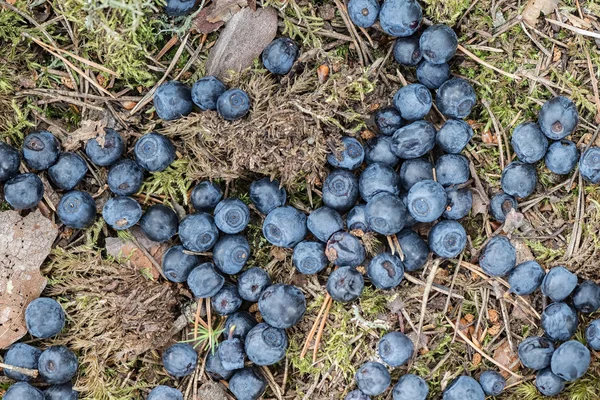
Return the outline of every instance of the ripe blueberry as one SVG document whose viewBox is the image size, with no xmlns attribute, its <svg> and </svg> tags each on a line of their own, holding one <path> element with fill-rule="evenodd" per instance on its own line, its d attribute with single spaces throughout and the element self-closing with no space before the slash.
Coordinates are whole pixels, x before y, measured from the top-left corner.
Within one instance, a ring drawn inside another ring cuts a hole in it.
<svg viewBox="0 0 600 400">
<path fill-rule="evenodd" d="M 531 294 L 540 287 L 545 276 L 545 272 L 541 266 L 535 260 L 530 260 L 517 265 L 508 276 L 508 282 L 510 286 L 510 291 L 518 295 L 523 296 Z"/>
<path fill-rule="evenodd" d="M 509 212 L 514 209 L 515 211 L 519 208 L 516 200 L 514 197 L 503 192 L 500 192 L 492 197 L 490 204 L 490 211 L 493 218 L 500 222 L 504 222 Z"/>
<path fill-rule="evenodd" d="M 410 84 L 403 87 L 397 91 L 393 98 L 393 103 L 395 107 L 400 113 L 403 119 L 410 121 L 414 121 L 424 118 L 430 111 L 433 103 L 431 94 L 429 90 L 426 86 L 419 84 Z"/>
<path fill-rule="evenodd" d="M 222 315 L 228 315 L 233 313 L 237 311 L 240 307 L 242 303 L 242 300 L 237 291 L 237 287 L 234 285 L 229 283 L 225 283 L 218 293 L 214 295 L 211 299 L 212 308 L 217 314 Z"/>
<path fill-rule="evenodd" d="M 86 154 L 93 163 L 98 166 L 110 166 L 120 158 L 124 150 L 124 143 L 119 133 L 113 129 L 105 128 L 103 137 L 97 137 L 88 140 L 85 147 Z"/>
<path fill-rule="evenodd" d="M 257 325 L 256 319 L 249 313 L 245 311 L 238 311 L 227 316 L 227 317 L 224 329 L 224 335 L 227 337 L 237 338 L 243 340 L 247 337 L 248 333 L 253 328 Z"/>
<path fill-rule="evenodd" d="M 466 117 L 470 114 L 472 108 L 476 103 L 476 95 L 472 86 L 465 80 L 461 78 L 453 78 L 442 84 L 438 89 L 436 95 L 436 104 L 441 113 L 447 117 L 451 118 L 462 119 Z"/>
<path fill-rule="evenodd" d="M 325 246 L 323 243 L 314 241 L 302 241 L 294 248 L 292 260 L 295 267 L 300 273 L 309 275 L 318 273 L 327 267 L 328 263 L 328 260 L 325 254 Z"/>
<path fill-rule="evenodd" d="M 388 0 L 384 1 L 379 14 L 379 19 L 380 25 L 384 32 L 393 37 L 405 37 L 414 34 L 419 27 L 422 19 L 422 8 L 416 0 Z"/>
<path fill-rule="evenodd" d="M 421 269 L 425 264 L 429 255 L 429 248 L 427 244 L 416 232 L 410 229 L 404 229 L 396 235 L 404 256 L 403 264 L 405 270 L 410 272 Z"/>
<path fill-rule="evenodd" d="M 532 164 L 542 159 L 546 154 L 548 147 L 548 140 L 535 122 L 527 122 L 519 125 L 513 130 L 511 141 L 512 147 L 520 161 Z"/>
<path fill-rule="evenodd" d="M 579 164 L 579 169 L 582 176 L 585 180 L 593 184 L 597 184 L 600 183 L 600 147 L 592 146 L 583 153 L 580 159 Z"/>
<path fill-rule="evenodd" d="M 165 170 L 176 158 L 175 148 L 171 140 L 164 136 L 154 132 L 151 132 L 141 137 L 136 144 L 134 150 L 136 160 L 139 166 L 148 171 L 155 172 Z"/>
<path fill-rule="evenodd" d="M 541 323 L 547 337 L 555 341 L 567 341 L 576 333 L 578 322 L 576 311 L 568 304 L 560 302 L 555 302 L 546 307 L 542 314 Z"/>
<path fill-rule="evenodd" d="M 81 182 L 88 170 L 87 164 L 85 162 L 82 157 L 74 153 L 65 153 L 60 154 L 57 163 L 52 166 L 48 169 L 48 175 L 51 181 L 61 190 L 71 190 L 78 184 Z"/>
<path fill-rule="evenodd" d="M 39 338 L 49 338 L 56 335 L 63 329 L 65 322 L 65 314 L 63 308 L 56 300 L 45 297 L 41 297 L 30 302 L 25 311 L 25 320 L 28 331 L 32 336 Z"/>
<path fill-rule="evenodd" d="M 61 221 L 65 226 L 77 229 L 83 229 L 92 225 L 96 216 L 96 205 L 94 199 L 86 192 L 74 190 L 64 194 L 57 207 L 57 215 Z"/>
<path fill-rule="evenodd" d="M 342 218 L 338 212 L 331 208 L 326 206 L 323 206 L 310 213 L 307 219 L 307 228 L 315 237 L 322 242 L 327 242 L 332 235 L 337 232 L 343 230 L 343 222 Z"/>
<path fill-rule="evenodd" d="M 190 88 L 180 82 L 174 80 L 165 82 L 158 87 L 155 92 L 153 101 L 157 115 L 163 120 L 168 121 L 178 119 L 191 113 L 194 105 Z"/>
<path fill-rule="evenodd" d="M 438 89 L 442 85 L 451 78 L 449 63 L 435 64 L 423 59 L 418 65 L 416 70 L 417 80 L 428 88 L 432 90 Z"/>
<path fill-rule="evenodd" d="M 465 156 L 458 154 L 446 154 L 439 157 L 436 162 L 435 165 L 437 180 L 442 186 L 459 185 L 466 183 L 470 179 L 469 161 Z"/>
<path fill-rule="evenodd" d="M 413 67 L 418 65 L 422 58 L 422 54 L 419 45 L 419 38 L 415 33 L 412 36 L 397 38 L 394 43 L 393 52 L 394 59 L 400 64 L 407 67 Z"/>
<path fill-rule="evenodd" d="M 271 285 L 271 280 L 268 273 L 264 270 L 257 267 L 253 267 L 243 272 L 238 278 L 237 284 L 238 288 L 238 292 L 241 298 L 247 301 L 256 302 L 259 300 L 260 295 L 264 289 Z"/>
<path fill-rule="evenodd" d="M 209 351 L 206 359 L 206 363 L 205 368 L 210 377 L 216 380 L 227 380 L 233 375 L 234 371 L 231 371 L 224 368 L 221 361 L 219 357 L 218 347 L 213 351 Z"/>
<path fill-rule="evenodd" d="M 440 257 L 445 258 L 455 258 L 463 251 L 466 245 L 467 237 L 466 233 L 461 224 L 453 220 L 442 220 L 432 227 L 429 233 L 428 242 L 431 251 Z"/>
<path fill-rule="evenodd" d="M 560 345 L 553 354 L 551 362 L 551 368 L 553 373 L 566 381 L 572 382 L 582 377 L 586 372 L 590 366 L 591 354 L 587 347 L 575 340 L 571 340 Z"/>
<path fill-rule="evenodd" d="M 280 184 L 278 180 L 271 180 L 268 178 L 262 178 L 251 183 L 249 190 L 249 195 L 250 199 L 258 211 L 266 215 L 275 208 L 284 206 L 286 201 L 287 195 L 285 188 L 280 188 Z"/>
<path fill-rule="evenodd" d="M 191 374 L 195 370 L 198 360 L 198 355 L 195 349 L 188 344 L 182 343 L 178 343 L 171 346 L 164 351 L 162 357 L 163 365 L 166 371 L 171 375 L 177 378 L 180 378 Z"/>
<path fill-rule="evenodd" d="M 158 385 L 149 394 L 146 400 L 183 400 L 183 394 L 177 389 L 162 385 Z"/>
<path fill-rule="evenodd" d="M 68 382 L 64 384 L 51 386 L 44 391 L 44 400 L 78 400 L 79 394 L 78 392 L 73 390 L 73 386 L 72 382 Z M 173 399 L 176 400 L 183 400 L 183 398 L 179 399 Z M 151 400 L 151 396 L 146 399 L 150 399 Z"/>
<path fill-rule="evenodd" d="M 366 207 L 363 203 L 355 206 L 351 209 L 347 215 L 346 220 L 347 225 L 348 229 L 351 233 L 354 231 L 359 231 L 365 233 L 369 231 L 366 215 Z"/>
<path fill-rule="evenodd" d="M 364 28 L 369 28 L 375 23 L 379 14 L 380 8 L 379 2 L 376 0 L 350 0 L 347 5 L 348 10 L 348 14 L 353 23 L 358 26 Z"/>
<path fill-rule="evenodd" d="M 232 371 L 240 369 L 244 367 L 244 361 L 246 355 L 244 349 L 244 342 L 237 338 L 232 338 L 221 342 L 218 347 L 218 355 L 222 365 L 224 369 Z"/>
<path fill-rule="evenodd" d="M 420 48 L 423 55 L 424 59 L 433 64 L 444 64 L 451 60 L 455 54 L 458 46 L 458 41 L 456 33 L 447 25 L 439 24 L 427 27 L 420 38 Z"/>
<path fill-rule="evenodd" d="M 295 286 L 284 284 L 276 284 L 270 286 L 263 291 L 258 302 L 258 306 L 264 321 L 275 328 L 286 329 L 295 325 L 300 321 L 306 310 L 306 300 L 302 291 Z"/>
<path fill-rule="evenodd" d="M 278 362 L 284 358 L 288 347 L 288 341 L 286 333 L 283 329 L 274 328 L 265 323 L 260 323 L 253 328 L 247 335 L 245 343 L 245 350 L 249 360 L 257 365 L 264 366 L 272 365 Z"/>
<path fill-rule="evenodd" d="M 177 233 L 179 222 L 177 214 L 170 208 L 161 204 L 157 204 L 147 209 L 140 220 L 140 226 L 142 230 L 149 239 L 158 242 L 164 242 L 170 239 Z"/>
<path fill-rule="evenodd" d="M 587 280 L 578 285 L 573 294 L 573 304 L 577 311 L 589 314 L 597 311 L 600 307 L 600 286 L 594 282 Z"/>
<path fill-rule="evenodd" d="M 359 190 L 361 197 L 364 201 L 368 202 L 376 195 L 380 193 L 387 193 L 395 195 L 398 195 L 400 191 L 400 187 L 399 176 L 393 168 L 387 165 L 378 163 L 374 163 L 365 168 L 361 174 L 359 180 Z"/>
<path fill-rule="evenodd" d="M 28 167 L 34 170 L 41 171 L 47 169 L 56 163 L 59 157 L 60 151 L 60 144 L 54 135 L 47 131 L 43 130 L 34 132 L 26 136 L 23 143 L 23 158 Z"/>
<path fill-rule="evenodd" d="M 3 142 L 0 142 L 0 182 L 4 182 L 13 177 L 17 175 L 19 171 L 20 161 L 21 157 L 19 151 L 13 147 Z"/>
<path fill-rule="evenodd" d="M 191 91 L 192 100 L 195 105 L 202 110 L 217 110 L 217 99 L 227 90 L 225 85 L 217 78 L 213 76 L 205 76 L 193 84 Z"/>
<path fill-rule="evenodd" d="M 213 249 L 213 261 L 218 269 L 225 274 L 231 275 L 239 273 L 245 265 L 250 255 L 250 247 L 246 237 L 242 235 L 223 235 L 216 243 Z"/>
<path fill-rule="evenodd" d="M 586 341 L 589 347 L 596 351 L 600 350 L 600 319 L 596 319 L 590 323 L 585 332 Z"/>
<path fill-rule="evenodd" d="M 408 211 L 414 219 L 420 222 L 432 222 L 440 218 L 444 211 L 448 201 L 446 191 L 440 183 L 432 180 L 425 180 L 417 183 L 412 186 L 408 193 L 407 200 Z"/>
<path fill-rule="evenodd" d="M 402 376 L 394 387 L 392 394 L 393 394 L 393 400 L 426 400 L 429 393 L 429 388 L 424 379 L 412 374 L 407 374 Z"/>
<path fill-rule="evenodd" d="M 394 134 L 391 149 L 394 154 L 400 158 L 405 159 L 411 159 L 421 157 L 431 151 L 435 145 L 436 129 L 430 122 L 423 120 L 414 122 L 399 129 Z"/>
<path fill-rule="evenodd" d="M 545 396 L 554 396 L 558 394 L 564 390 L 565 386 L 565 381 L 553 373 L 550 368 L 542 369 L 536 376 L 535 383 L 536 388 Z"/>
<path fill-rule="evenodd" d="M 322 197 L 324 204 L 340 212 L 349 210 L 355 203 L 358 197 L 359 189 L 358 180 L 352 172 L 340 169 L 335 169 L 328 175 L 323 184 Z"/>
<path fill-rule="evenodd" d="M 409 191 L 415 183 L 425 180 L 433 180 L 433 166 L 426 158 L 416 158 L 414 159 L 410 159 L 403 162 L 399 172 L 400 184 L 405 191 Z"/>
<path fill-rule="evenodd" d="M 17 382 L 9 387 L 7 391 L 4 394 L 2 400 L 44 400 L 45 398 L 43 392 L 36 388 L 25 382 Z"/>
<path fill-rule="evenodd" d="M 257 370 L 250 368 L 245 368 L 235 372 L 229 381 L 229 389 L 238 400 L 258 400 L 264 392 L 266 388 L 266 383 L 264 379 Z"/>
<path fill-rule="evenodd" d="M 359 239 L 351 234 L 343 231 L 341 231 L 332 235 L 327 244 L 325 253 L 330 262 L 338 266 L 343 266 L 356 267 L 362 264 L 366 257 L 366 253 L 364 247 Z"/>
<path fill-rule="evenodd" d="M 450 187 L 445 188 L 448 200 L 448 203 L 444 212 L 442 215 L 444 219 L 450 219 L 459 220 L 467 216 L 471 210 L 472 206 L 472 191 L 468 187 L 460 189 L 451 185 Z"/>
<path fill-rule="evenodd" d="M 365 394 L 361 391 L 357 389 L 350 392 L 344 397 L 344 400 L 371 400 L 370 396 L 369 396 Z"/>
<path fill-rule="evenodd" d="M 521 162 L 516 161 L 511 163 L 502 171 L 501 185 L 504 192 L 512 196 L 519 198 L 526 198 L 534 192 L 537 182 L 537 174 L 534 166 L 530 164 L 526 164 Z"/>
<path fill-rule="evenodd" d="M 217 204 L 222 200 L 223 193 L 220 187 L 215 183 L 208 181 L 203 181 L 194 187 L 191 194 L 191 201 L 194 207 L 198 211 L 209 211 L 215 208 Z"/>
<path fill-rule="evenodd" d="M 567 174 L 573 170 L 579 160 L 580 155 L 578 150 L 576 144 L 568 140 L 564 139 L 553 143 L 548 148 L 548 150 L 545 156 L 545 163 L 547 168 L 553 173 L 561 175 Z"/>
<path fill-rule="evenodd" d="M 558 266 L 549 270 L 544 279 L 541 286 L 541 290 L 544 295 L 549 297 L 555 302 L 563 301 L 576 289 L 578 279 L 576 275 L 568 270 L 563 266 Z"/>
<path fill-rule="evenodd" d="M 196 3 L 194 0 L 167 0 L 164 10 L 167 15 L 176 17 L 177 16 L 183 16 L 189 14 L 194 7 Z M 166 398 L 163 400 L 171 400 L 170 398 Z M 172 399 L 175 400 L 175 398 Z"/>
<path fill-rule="evenodd" d="M 284 75 L 290 72 L 294 63 L 298 57 L 299 53 L 298 45 L 291 39 L 282 37 L 274 40 L 265 48 L 262 54 L 262 60 L 265 67 L 268 70 L 272 73 L 278 75 Z"/>
<path fill-rule="evenodd" d="M 162 259 L 162 266 L 163 272 L 169 281 L 179 283 L 186 282 L 192 270 L 201 263 L 201 257 L 196 255 L 188 254 L 184 253 L 184 247 L 181 245 L 177 245 L 168 249 L 165 253 Z"/>
<path fill-rule="evenodd" d="M 542 107 L 538 116 L 538 122 L 542 131 L 549 139 L 558 140 L 563 139 L 574 131 L 578 123 L 579 118 L 576 107 L 572 100 L 562 96 L 558 96 L 547 101 Z"/>
<path fill-rule="evenodd" d="M 368 141 L 365 146 L 365 160 L 367 164 L 381 163 L 382 164 L 387 165 L 393 168 L 398 164 L 399 158 L 392 152 L 390 146 L 393 140 L 388 136 L 378 136 Z"/>
<path fill-rule="evenodd" d="M 272 245 L 287 248 L 292 248 L 301 241 L 303 240 L 307 232 L 307 218 L 305 214 L 296 208 L 288 206 L 274 208 L 267 216 L 264 221 L 262 230 L 264 236 Z"/>
<path fill-rule="evenodd" d="M 458 154 L 464 149 L 474 135 L 474 131 L 468 123 L 462 120 L 449 119 L 437 133 L 436 142 L 441 149 L 447 153 Z"/>
<path fill-rule="evenodd" d="M 491 276 L 506 276 L 515 268 L 516 260 L 516 250 L 507 237 L 503 236 L 494 236 L 488 242 L 482 252 L 479 259 L 479 264 L 485 273 Z"/>
<path fill-rule="evenodd" d="M 404 267 L 400 258 L 389 253 L 380 253 L 369 262 L 367 269 L 367 275 L 375 287 L 379 289 L 391 289 L 397 287 L 404 277 Z"/>
<path fill-rule="evenodd" d="M 108 173 L 107 182 L 110 190 L 115 194 L 119 196 L 130 196 L 138 192 L 143 184 L 144 176 L 144 172 L 134 160 L 128 159 L 122 159 L 111 166 Z"/>
<path fill-rule="evenodd" d="M 468 376 L 459 376 L 448 386 L 446 388 L 443 393 L 443 400 L 485 400 L 485 394 L 480 384 L 474 379 Z"/>
<path fill-rule="evenodd" d="M 128 229 L 135 225 L 141 218 L 142 212 L 140 204 L 132 198 L 123 196 L 108 199 L 103 208 L 102 215 L 107 224 L 116 230 L 123 230 Z"/>
<path fill-rule="evenodd" d="M 43 184 L 39 177 L 32 173 L 24 173 L 16 176 L 8 180 L 4 185 L 4 197 L 5 199 L 11 207 L 17 210 L 22 210 L 35 207 L 42 199 L 44 192 Z"/>
<path fill-rule="evenodd" d="M 187 278 L 187 283 L 189 288 L 195 297 L 196 298 L 207 298 L 212 297 L 218 293 L 224 284 L 224 277 L 215 270 L 214 264 L 207 262 L 199 265 L 192 269 Z"/>
<path fill-rule="evenodd" d="M 555 349 L 553 343 L 548 338 L 533 336 L 527 338 L 518 345 L 518 355 L 521 362 L 525 367 L 535 370 L 541 370 L 550 366 L 552 355 Z"/>
<path fill-rule="evenodd" d="M 178 229 L 179 236 L 182 244 L 188 250 L 196 252 L 204 252 L 212 249 L 219 237 L 219 232 L 212 216 L 203 212 L 196 212 L 185 217 L 181 222 Z"/>
<path fill-rule="evenodd" d="M 51 346 L 42 352 L 38 361 L 38 371 L 40 376 L 48 383 L 52 385 L 57 385 L 67 383 L 74 377 L 77 372 L 78 364 L 77 358 L 74 353 L 64 346 Z"/>
<path fill-rule="evenodd" d="M 246 92 L 240 89 L 234 88 L 226 91 L 217 99 L 217 111 L 222 118 L 228 121 L 234 121 L 242 118 L 249 112 L 250 106 L 250 99 Z"/>
<path fill-rule="evenodd" d="M 382 394 L 391 384 L 391 377 L 386 367 L 380 363 L 376 362 L 366 362 L 358 369 L 355 375 L 355 378 L 357 385 L 362 392 L 368 395 L 375 396 Z"/>
<path fill-rule="evenodd" d="M 379 132 L 383 135 L 388 136 L 392 135 L 402 126 L 403 122 L 401 116 L 399 112 L 396 108 L 392 107 L 385 107 L 378 110 L 377 111 L 374 116 L 375 123 Z"/>
<path fill-rule="evenodd" d="M 216 207 L 214 211 L 214 221 L 219 230 L 227 234 L 235 234 L 244 230 L 248 225 L 250 217 L 250 211 L 247 205 L 238 199 L 229 198 L 221 201 Z"/>
<path fill-rule="evenodd" d="M 342 139 L 343 149 L 337 153 L 331 153 L 327 155 L 327 161 L 332 167 L 350 170 L 357 169 L 362 163 L 364 159 L 364 149 L 362 145 L 359 141 L 352 137 L 344 136 Z"/>
<path fill-rule="evenodd" d="M 4 356 L 4 363 L 18 367 L 30 369 L 37 369 L 38 365 L 38 361 L 42 351 L 32 346 L 18 342 L 9 347 Z M 10 369 L 4 369 L 4 373 L 8 378 L 19 381 L 29 381 L 33 378 Z"/>
<path fill-rule="evenodd" d="M 359 298 L 364 288 L 364 279 L 360 272 L 353 268 L 349 267 L 340 267 L 332 272 L 329 277 L 326 285 L 327 291 L 333 300 L 344 303 L 353 301 Z"/>
<path fill-rule="evenodd" d="M 495 371 L 485 371 L 480 375 L 479 382 L 482 388 L 486 395 L 491 396 L 496 396 L 500 395 L 503 391 L 506 385 L 506 380 L 502 375 Z"/>
<path fill-rule="evenodd" d="M 394 368 L 404 365 L 412 358 L 414 351 L 414 345 L 408 336 L 401 332 L 389 332 L 380 339 L 378 346 L 378 353 L 383 361 L 388 365 Z"/>
<path fill-rule="evenodd" d="M 365 211 L 368 227 L 373 231 L 383 235 L 392 235 L 401 231 L 405 226 L 409 214 L 407 209 L 407 205 L 397 196 L 384 192 L 376 195 L 367 203 Z"/>
</svg>

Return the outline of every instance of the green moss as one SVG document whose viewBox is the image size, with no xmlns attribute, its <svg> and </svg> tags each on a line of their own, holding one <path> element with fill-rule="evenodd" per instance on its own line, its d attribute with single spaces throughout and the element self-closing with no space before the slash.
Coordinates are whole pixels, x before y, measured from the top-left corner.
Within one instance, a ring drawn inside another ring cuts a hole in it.
<svg viewBox="0 0 600 400">
<path fill-rule="evenodd" d="M 426 15 L 436 23 L 442 23 L 450 25 L 454 25 L 473 2 L 470 0 L 424 0 L 425 10 Z"/>
<path fill-rule="evenodd" d="M 192 183 L 187 177 L 187 170 L 190 161 L 184 157 L 175 161 L 164 171 L 151 173 L 149 177 L 143 183 L 140 193 L 149 196 L 162 196 L 168 201 L 172 199 L 187 205 L 188 203 L 188 196 L 187 194 L 191 187 Z"/>
<path fill-rule="evenodd" d="M 364 288 L 362 295 L 359 300 L 360 308 L 362 314 L 364 318 L 372 317 L 376 317 L 386 311 L 388 302 L 389 294 L 381 290 L 379 290 L 369 285 Z"/>
<path fill-rule="evenodd" d="M 564 256 L 566 249 L 562 247 L 557 249 L 552 249 L 545 246 L 539 241 L 530 240 L 526 240 L 526 243 L 535 255 L 538 261 L 547 263 L 560 259 Z"/>
</svg>

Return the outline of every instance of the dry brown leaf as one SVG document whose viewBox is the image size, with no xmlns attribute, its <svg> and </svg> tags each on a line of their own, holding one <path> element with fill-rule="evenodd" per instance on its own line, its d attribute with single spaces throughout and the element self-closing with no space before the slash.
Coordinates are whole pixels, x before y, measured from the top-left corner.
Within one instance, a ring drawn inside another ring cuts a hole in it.
<svg viewBox="0 0 600 400">
<path fill-rule="evenodd" d="M 208 12 L 207 8 L 203 8 L 200 12 L 194 19 L 192 22 L 192 30 L 202 34 L 206 34 L 211 33 L 216 31 L 224 25 L 224 21 L 220 21 L 216 23 L 211 23 L 207 21 L 207 16 Z"/>
<path fill-rule="evenodd" d="M 553 54 L 553 58 L 552 61 L 555 62 L 559 61 L 560 60 L 562 56 L 562 53 L 557 46 L 556 48 L 555 46 Z"/>
<path fill-rule="evenodd" d="M 518 369 L 519 363 L 519 359 L 517 354 L 511 350 L 510 343 L 506 340 L 494 351 L 493 359 L 500 364 L 514 371 L 514 370 Z M 508 373 L 500 369 L 500 373 L 506 378 L 510 377 Z"/>
<path fill-rule="evenodd" d="M 365 140 L 368 140 L 373 138 L 377 136 L 375 133 L 370 130 L 366 129 L 361 132 L 361 138 Z"/>
<path fill-rule="evenodd" d="M 489 309 L 491 310 L 488 310 L 489 320 L 494 324 L 498 322 L 500 318 L 499 317 L 499 312 L 493 309 Z"/>
<path fill-rule="evenodd" d="M 486 215 L 488 212 L 488 205 L 484 199 L 484 197 L 477 188 L 473 188 L 472 193 L 472 212 L 474 216 L 479 214 Z"/>
<path fill-rule="evenodd" d="M 0 213 L 0 290 L 2 294 L 0 302 L 0 348 L 6 348 L 26 334 L 27 331 L 24 318 L 25 307 L 33 300 L 39 297 L 46 284 L 46 280 L 39 271 L 41 265 L 48 255 L 58 232 L 56 225 L 37 210 L 23 218 L 15 211 L 7 211 Z"/>
<path fill-rule="evenodd" d="M 502 328 L 502 326 L 498 324 L 494 324 L 496 325 L 493 325 L 489 328 L 487 333 L 491 336 L 494 337 L 499 334 Z"/>
<path fill-rule="evenodd" d="M 125 240 L 115 237 L 107 237 L 105 246 L 107 254 L 117 259 L 125 259 L 134 267 L 139 270 L 148 272 L 152 275 L 154 279 L 159 279 L 160 273 L 156 268 L 154 263 L 132 240 Z M 146 249 L 149 254 L 153 257 L 155 262 L 160 264 L 163 256 L 168 248 L 168 245 L 152 241 L 147 238 L 137 226 L 129 230 L 135 237 L 138 243 Z"/>
<path fill-rule="evenodd" d="M 481 354 L 477 353 L 476 352 L 473 356 L 472 362 L 475 367 L 479 366 L 482 360 L 482 358 Z"/>
<path fill-rule="evenodd" d="M 486 131 L 481 134 L 482 142 L 485 144 L 498 144 L 498 140 L 496 135 L 495 135 L 489 130 Z"/>
<path fill-rule="evenodd" d="M 468 322 L 466 323 L 470 323 L 473 322 L 475 318 L 473 314 L 466 314 L 464 317 L 464 319 Z"/>
<path fill-rule="evenodd" d="M 103 138 L 105 134 L 104 129 L 106 126 L 106 121 L 103 119 L 97 121 L 89 120 L 85 120 L 81 122 L 80 128 L 68 134 L 67 140 L 63 143 L 66 151 L 71 151 L 76 149 L 80 147 L 81 143 L 86 141 L 92 138 L 98 137 Z M 99 142 L 100 144 L 102 145 L 104 144 Z"/>
<path fill-rule="evenodd" d="M 227 22 L 238 12 L 244 7 L 248 5 L 247 0 L 214 0 L 211 5 L 207 10 L 206 20 L 210 23 Z"/>
<path fill-rule="evenodd" d="M 65 86 L 70 89 L 74 89 L 75 88 L 75 84 L 71 78 L 63 76 L 62 78 L 61 76 L 61 83 Z"/>
</svg>

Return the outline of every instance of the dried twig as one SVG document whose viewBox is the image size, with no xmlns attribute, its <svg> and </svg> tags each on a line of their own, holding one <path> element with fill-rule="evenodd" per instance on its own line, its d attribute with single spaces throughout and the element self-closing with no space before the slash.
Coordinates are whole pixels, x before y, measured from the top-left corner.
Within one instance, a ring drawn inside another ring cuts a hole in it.
<svg viewBox="0 0 600 400">
<path fill-rule="evenodd" d="M 38 370 L 30 369 L 11 365 L 3 363 L 0 362 L 0 368 L 2 368 L 6 370 L 11 370 L 22 374 L 30 377 L 35 378 L 38 376 Z"/>
<path fill-rule="evenodd" d="M 417 340 L 415 346 L 414 355 L 418 354 L 418 351 L 420 347 L 422 330 L 427 307 L 428 300 L 437 271 L 440 264 L 440 260 L 436 259 L 433 264 L 427 280 L 423 296 L 421 307 L 421 313 L 419 322 L 417 330 Z M 423 346 L 427 349 L 426 345 Z"/>
<path fill-rule="evenodd" d="M 321 341 L 325 326 L 333 300 L 331 297 L 330 297 L 322 318 L 321 321 L 317 334 L 313 351 L 313 363 L 317 362 L 316 361 L 320 342 Z"/>
<path fill-rule="evenodd" d="M 499 73 L 509 78 L 519 81 L 521 80 L 521 77 L 507 72 L 500 69 L 490 64 L 478 57 L 474 54 L 462 46 L 458 44 L 458 49 L 464 54 L 478 63 Z"/>
<path fill-rule="evenodd" d="M 322 305 L 313 323 L 313 325 L 306 338 L 306 340 L 300 355 L 301 359 L 305 357 L 311 342 L 319 326 L 319 322 L 323 313 L 324 312 L 328 302 L 329 302 L 330 298 L 329 294 L 327 293 L 324 300 Z"/>
<path fill-rule="evenodd" d="M 564 28 L 572 31 L 578 34 L 585 36 L 592 37 L 596 39 L 600 39 L 600 33 L 593 32 L 578 28 L 562 22 L 548 18 L 546 18 L 546 21 L 550 22 L 550 23 Z"/>
</svg>

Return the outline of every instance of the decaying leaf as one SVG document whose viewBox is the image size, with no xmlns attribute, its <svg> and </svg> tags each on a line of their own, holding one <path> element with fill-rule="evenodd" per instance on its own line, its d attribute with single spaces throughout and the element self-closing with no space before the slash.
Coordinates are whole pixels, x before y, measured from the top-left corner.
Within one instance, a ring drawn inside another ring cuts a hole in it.
<svg viewBox="0 0 600 400">
<path fill-rule="evenodd" d="M 96 121 L 90 120 L 85 120 L 81 122 L 81 126 L 76 130 L 72 132 L 68 135 L 67 140 L 63 144 L 66 151 L 71 151 L 76 149 L 80 147 L 81 143 L 85 142 L 90 139 L 98 136 L 100 137 L 104 137 L 104 128 L 108 125 L 105 119 Z"/>
<path fill-rule="evenodd" d="M 509 342 L 506 339 L 495 351 L 493 357 L 495 361 L 504 366 L 512 370 L 518 369 L 519 363 L 519 359 L 517 354 L 511 350 Z M 507 377 L 508 373 L 504 371 L 499 371 L 503 376 Z"/>
<path fill-rule="evenodd" d="M 490 322 L 495 323 L 497 323 L 499 320 L 499 312 L 493 309 L 489 309 L 488 312 Z"/>
<path fill-rule="evenodd" d="M 116 237 L 107 237 L 105 246 L 107 254 L 118 260 L 126 261 L 138 270 L 151 275 L 154 279 L 158 279 L 160 274 L 155 266 L 155 262 L 160 263 L 164 254 L 168 248 L 168 245 L 152 241 L 147 238 L 137 226 L 129 230 L 133 234 L 140 246 L 144 248 L 150 256 L 154 258 L 154 262 L 150 259 L 146 253 L 142 251 L 134 241 L 130 240 L 126 240 Z"/>
<path fill-rule="evenodd" d="M 5 211 L 0 214 L 0 291 L 1 295 L 0 300 L 0 348 L 6 348 L 24 336 L 27 331 L 24 318 L 24 310 L 29 303 L 40 295 L 46 285 L 46 280 L 40 273 L 40 267 L 48 255 L 58 232 L 57 226 L 38 211 L 31 213 L 23 219 L 17 211 Z"/>
<path fill-rule="evenodd" d="M 474 367 L 478 367 L 482 360 L 482 356 L 478 353 L 475 353 L 473 356 L 472 362 Z"/>
<path fill-rule="evenodd" d="M 192 23 L 193 29 L 200 33 L 210 33 L 219 29 L 224 23 L 228 21 L 243 8 L 249 5 L 248 0 L 215 0 L 207 7 L 203 8 L 200 12 L 194 19 Z M 252 10 L 256 11 L 256 5 L 254 2 L 254 8 L 251 7 Z"/>
</svg>

